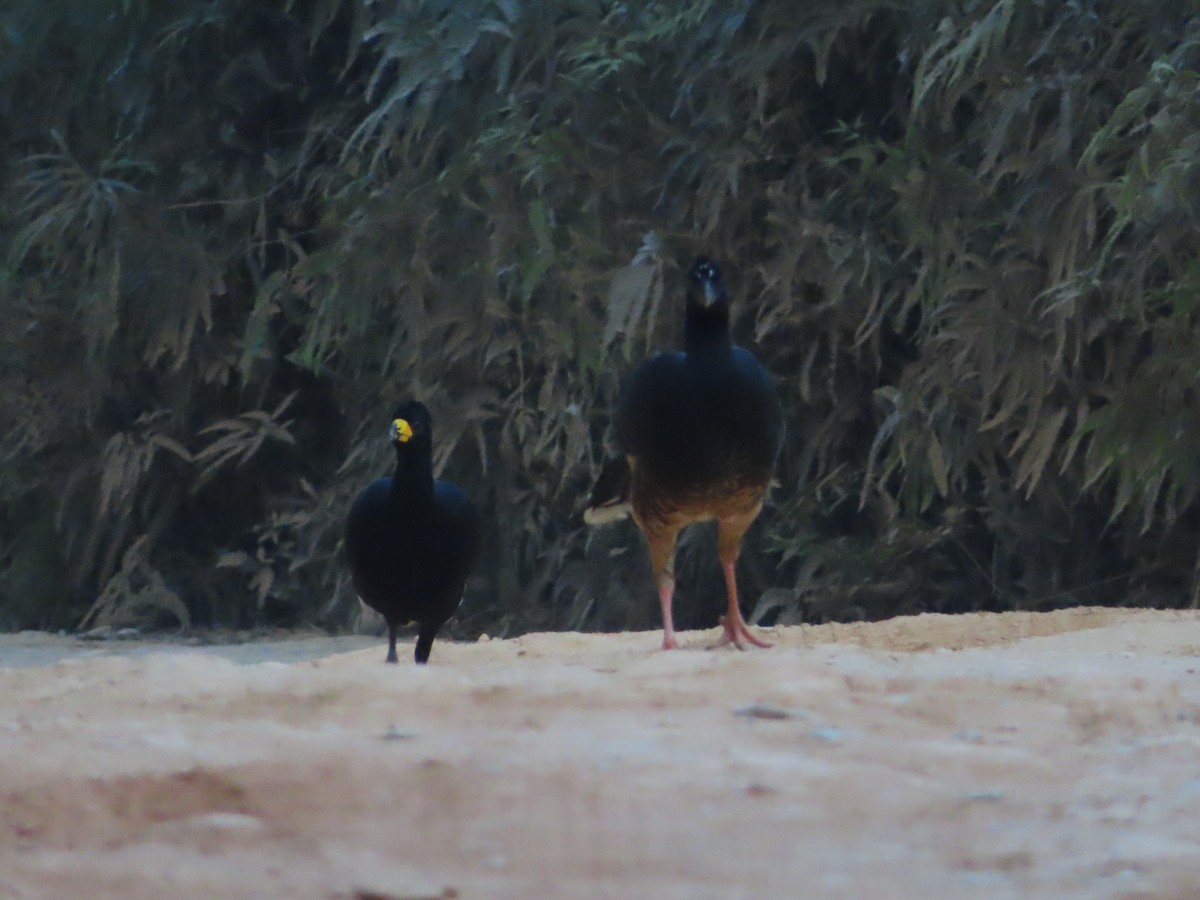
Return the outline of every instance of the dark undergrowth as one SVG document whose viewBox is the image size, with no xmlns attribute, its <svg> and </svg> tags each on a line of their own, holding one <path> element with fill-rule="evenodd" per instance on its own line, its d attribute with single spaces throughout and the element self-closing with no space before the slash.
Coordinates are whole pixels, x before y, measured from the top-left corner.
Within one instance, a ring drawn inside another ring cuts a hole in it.
<svg viewBox="0 0 1200 900">
<path fill-rule="evenodd" d="M 654 627 L 658 615 L 640 538 L 631 524 L 587 532 L 578 509 L 603 458 L 610 412 L 623 378 L 648 350 L 678 341 L 682 268 L 701 250 L 725 262 L 735 301 L 735 331 L 780 380 L 790 430 L 770 505 L 748 538 L 741 569 L 747 604 L 769 622 L 871 619 L 922 611 L 1045 609 L 1082 603 L 1190 606 L 1197 601 L 1200 297 L 1200 18 L 1183 3 L 933 0 L 695 3 L 504 0 L 293 0 L 269 5 L 213 0 L 10 0 L 0 14 L 0 321 L 0 628 L 71 627 L 99 622 L 234 627 L 344 625 L 356 610 L 339 552 L 341 518 L 356 490 L 388 468 L 387 417 L 399 397 L 424 398 L 437 418 L 437 466 L 473 495 L 488 521 L 485 554 L 455 625 L 461 633 Z M 680 627 L 713 625 L 723 600 L 710 532 L 697 527 L 680 548 Z"/>
</svg>

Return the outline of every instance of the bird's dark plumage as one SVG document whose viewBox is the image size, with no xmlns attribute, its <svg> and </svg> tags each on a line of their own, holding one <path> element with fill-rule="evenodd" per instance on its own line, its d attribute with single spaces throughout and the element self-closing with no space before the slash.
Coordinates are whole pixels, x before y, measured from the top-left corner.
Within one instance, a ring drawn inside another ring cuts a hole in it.
<svg viewBox="0 0 1200 900">
<path fill-rule="evenodd" d="M 752 353 L 731 343 L 729 301 L 719 267 L 703 256 L 691 266 L 685 313 L 685 351 L 654 354 L 636 369 L 626 387 L 615 416 L 615 435 L 621 456 L 599 478 L 584 520 L 596 524 L 616 518 L 626 501 L 648 542 L 664 619 L 664 649 L 676 646 L 671 611 L 674 586 L 673 559 L 678 533 L 689 523 L 713 518 L 718 521 L 718 550 L 725 573 L 729 605 L 720 644 L 764 643 L 750 633 L 740 613 L 734 571 L 742 537 L 761 508 L 783 438 L 782 410 L 772 379 Z"/>
<path fill-rule="evenodd" d="M 394 475 L 376 480 L 359 493 L 348 514 L 345 530 L 345 545 L 354 587 L 363 602 L 383 615 L 389 630 L 388 662 L 396 662 L 397 627 L 407 622 L 418 623 L 415 662 L 426 663 L 436 633 L 458 608 L 469 570 L 480 550 L 480 520 L 464 492 L 451 482 L 434 480 L 432 466 L 432 420 L 424 405 L 416 401 L 402 404 L 393 415 L 389 433 L 397 455 Z"/>
</svg>

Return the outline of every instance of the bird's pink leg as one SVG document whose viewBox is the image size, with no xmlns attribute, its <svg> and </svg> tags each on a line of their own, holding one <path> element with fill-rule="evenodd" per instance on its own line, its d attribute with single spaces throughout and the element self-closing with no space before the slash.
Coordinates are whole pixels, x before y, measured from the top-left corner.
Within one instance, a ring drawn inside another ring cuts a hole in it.
<svg viewBox="0 0 1200 900">
<path fill-rule="evenodd" d="M 659 592 L 663 626 L 663 637 L 662 650 L 678 649 L 673 623 L 672 604 L 674 584 L 673 578 L 665 576 L 660 580 Z"/>
<path fill-rule="evenodd" d="M 771 644 L 754 635 L 745 622 L 740 611 L 735 573 L 735 562 L 730 562 L 723 565 L 729 603 L 727 613 L 721 620 L 724 629 L 722 635 L 711 648 L 715 649 L 731 643 L 740 650 L 748 649 L 743 642 L 762 648 L 770 648 Z"/>
</svg>

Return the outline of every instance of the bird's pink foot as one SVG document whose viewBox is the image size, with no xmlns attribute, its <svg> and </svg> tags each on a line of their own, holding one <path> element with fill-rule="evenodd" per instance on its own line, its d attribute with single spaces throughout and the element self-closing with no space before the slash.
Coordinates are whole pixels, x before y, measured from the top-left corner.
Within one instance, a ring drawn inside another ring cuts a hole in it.
<svg viewBox="0 0 1200 900">
<path fill-rule="evenodd" d="M 722 618 L 723 632 L 720 638 L 709 649 L 716 649 L 732 643 L 739 651 L 748 649 L 746 644 L 761 648 L 770 648 L 772 644 L 753 634 L 740 616 L 734 618 L 727 615 Z"/>
<path fill-rule="evenodd" d="M 726 615 L 720 620 L 723 627 L 723 633 L 716 643 L 709 648 L 714 649 L 725 646 L 731 643 L 740 650 L 747 650 L 747 644 L 762 648 L 769 648 L 771 644 L 754 635 L 744 621 L 739 606 L 735 572 L 735 559 L 723 561 L 723 566 L 729 603 Z"/>
<path fill-rule="evenodd" d="M 659 587 L 660 603 L 664 628 L 663 640 L 661 650 L 678 649 L 673 623 L 672 610 L 672 600 L 674 584 L 673 579 L 668 576 L 662 579 Z"/>
</svg>

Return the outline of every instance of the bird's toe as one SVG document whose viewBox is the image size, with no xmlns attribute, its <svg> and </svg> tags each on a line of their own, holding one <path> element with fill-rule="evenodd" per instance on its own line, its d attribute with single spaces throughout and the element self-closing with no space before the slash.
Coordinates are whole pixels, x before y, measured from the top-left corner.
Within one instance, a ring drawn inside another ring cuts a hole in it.
<svg viewBox="0 0 1200 900">
<path fill-rule="evenodd" d="M 745 650 L 749 649 L 748 645 L 759 648 L 770 648 L 772 644 L 754 635 L 742 620 L 733 620 L 728 615 L 720 619 L 723 627 L 722 634 L 714 644 L 710 645 L 710 649 L 717 649 L 731 644 L 739 650 Z"/>
</svg>

